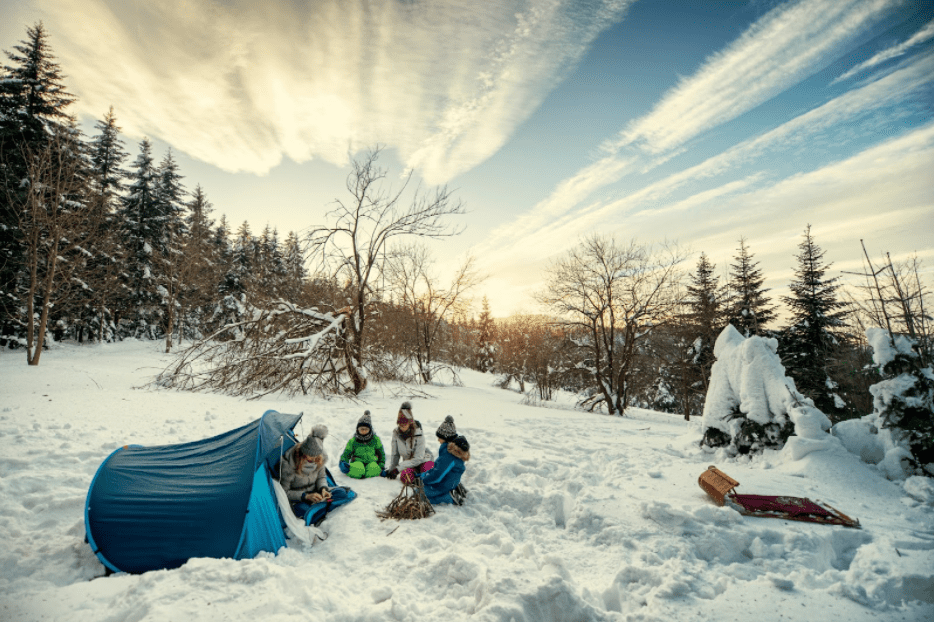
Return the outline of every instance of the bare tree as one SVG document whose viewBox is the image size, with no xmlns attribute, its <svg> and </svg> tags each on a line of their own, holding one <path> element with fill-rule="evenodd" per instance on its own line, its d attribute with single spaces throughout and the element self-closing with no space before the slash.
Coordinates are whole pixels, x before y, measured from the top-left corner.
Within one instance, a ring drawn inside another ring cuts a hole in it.
<svg viewBox="0 0 934 622">
<path fill-rule="evenodd" d="M 506 389 L 513 381 L 517 382 L 520 392 L 525 393 L 527 382 L 534 383 L 539 400 L 547 401 L 552 399 L 560 378 L 569 367 L 564 346 L 569 342 L 560 321 L 548 316 L 538 315 L 516 314 L 498 322 L 496 332 L 497 358 L 494 368 L 499 375 L 499 386 Z"/>
<path fill-rule="evenodd" d="M 440 287 L 436 277 L 431 273 L 432 261 L 426 248 L 419 243 L 395 248 L 390 254 L 391 258 L 386 267 L 387 277 L 398 305 L 407 311 L 406 341 L 408 358 L 414 361 L 421 382 L 430 383 L 438 366 L 438 347 L 445 327 L 453 314 L 465 311 L 470 301 L 465 299 L 465 294 L 482 280 L 474 269 L 474 257 L 467 257 L 455 273 L 448 288 Z"/>
<path fill-rule="evenodd" d="M 857 286 L 861 296 L 851 296 L 851 302 L 856 308 L 856 322 L 864 335 L 865 328 L 874 326 L 887 329 L 894 344 L 895 335 L 904 334 L 912 340 L 922 366 L 934 364 L 934 326 L 931 315 L 930 290 L 926 288 L 920 276 L 924 271 L 919 258 L 915 255 L 902 262 L 893 262 L 888 251 L 880 265 L 873 265 L 863 242 L 864 264 L 864 273 L 850 273 L 863 277 L 863 283 Z"/>
<path fill-rule="evenodd" d="M 580 404 L 591 411 L 604 404 L 609 414 L 623 414 L 631 400 L 640 346 L 648 336 L 670 316 L 677 303 L 676 286 L 681 275 L 677 268 L 685 256 L 676 246 L 668 245 L 655 249 L 631 241 L 627 246 L 618 245 L 614 239 L 595 235 L 586 239 L 549 268 L 546 278 L 546 289 L 538 295 L 539 301 L 554 311 L 570 333 L 580 332 L 583 336 L 575 341 L 584 354 L 584 366 L 591 375 L 591 393 Z"/>
<path fill-rule="evenodd" d="M 28 188 L 17 211 L 19 227 L 23 237 L 24 264 L 26 278 L 21 300 L 25 316 L 22 320 L 26 331 L 26 352 L 28 365 L 38 365 L 47 331 L 50 313 L 53 307 L 64 305 L 77 289 L 84 285 L 77 277 L 91 253 L 85 248 L 92 243 L 85 232 L 96 229 L 96 224 L 89 222 L 89 211 L 83 202 L 85 181 L 81 174 L 82 166 L 78 143 L 66 128 L 56 130 L 47 142 L 37 149 L 26 148 Z"/>
<path fill-rule="evenodd" d="M 315 228 L 309 234 L 310 257 L 317 262 L 321 270 L 339 281 L 348 283 L 351 296 L 346 335 L 348 359 L 346 363 L 357 394 L 365 388 L 364 360 L 366 329 L 370 302 L 378 291 L 376 284 L 385 269 L 387 243 L 404 236 L 438 238 L 455 235 L 461 231 L 446 224 L 444 217 L 464 213 L 462 203 L 454 199 L 446 186 L 426 192 L 417 187 L 409 200 L 403 199 L 413 175 L 407 175 L 398 192 L 385 185 L 387 170 L 377 165 L 381 150 L 378 146 L 354 161 L 346 185 L 351 197 L 349 201 L 335 200 L 336 207 L 328 214 L 332 224 Z"/>
</svg>

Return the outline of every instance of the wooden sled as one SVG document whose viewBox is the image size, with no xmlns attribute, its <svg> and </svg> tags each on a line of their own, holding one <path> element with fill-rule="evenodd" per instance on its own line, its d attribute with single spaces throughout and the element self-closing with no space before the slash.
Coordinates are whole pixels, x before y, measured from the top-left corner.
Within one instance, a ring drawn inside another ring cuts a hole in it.
<svg viewBox="0 0 934 622">
<path fill-rule="evenodd" d="M 859 521 L 848 516 L 825 503 L 799 497 L 740 494 L 733 491 L 740 483 L 713 466 L 709 466 L 698 478 L 699 485 L 719 506 L 728 505 L 744 515 L 767 518 L 776 518 L 824 524 L 839 525 L 855 528 L 861 528 Z"/>
</svg>

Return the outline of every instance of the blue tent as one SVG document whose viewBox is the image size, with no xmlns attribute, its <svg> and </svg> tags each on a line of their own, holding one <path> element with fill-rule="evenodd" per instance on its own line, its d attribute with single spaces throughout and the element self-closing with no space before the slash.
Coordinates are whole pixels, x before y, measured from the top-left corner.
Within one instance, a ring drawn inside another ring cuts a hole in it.
<svg viewBox="0 0 934 622">
<path fill-rule="evenodd" d="M 135 573 L 179 567 L 192 557 L 234 558 L 252 558 L 261 551 L 275 552 L 287 543 L 270 473 L 283 452 L 296 442 L 291 431 L 302 416 L 268 411 L 259 419 L 242 427 L 211 438 L 191 443 L 153 447 L 125 446 L 115 451 L 101 464 L 90 486 L 85 509 L 86 539 L 99 559 L 109 570 Z"/>
</svg>

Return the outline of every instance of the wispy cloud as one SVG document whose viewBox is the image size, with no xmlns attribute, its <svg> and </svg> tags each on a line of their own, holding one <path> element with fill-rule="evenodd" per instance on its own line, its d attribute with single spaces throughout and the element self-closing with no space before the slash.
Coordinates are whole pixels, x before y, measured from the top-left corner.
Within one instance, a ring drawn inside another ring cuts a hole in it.
<svg viewBox="0 0 934 622">
<path fill-rule="evenodd" d="M 934 189 L 928 180 L 928 171 L 934 168 L 934 124 L 930 123 L 918 130 L 867 149 L 847 159 L 758 188 L 750 192 L 737 194 L 724 201 L 710 202 L 695 215 L 689 234 L 696 249 L 706 249 L 722 263 L 730 256 L 723 250 L 733 248 L 738 237 L 756 232 L 751 241 L 764 270 L 773 280 L 772 287 L 787 285 L 779 277 L 793 262 L 793 255 L 802 230 L 809 223 L 814 225 L 814 233 L 829 259 L 854 257 L 860 253 L 859 240 L 897 240 L 896 244 L 886 249 L 900 255 L 917 251 L 924 257 L 934 257 L 929 231 L 934 227 Z M 667 217 L 653 218 L 648 212 L 644 217 L 655 227 L 664 227 L 669 222 L 676 232 L 678 224 Z"/>
<path fill-rule="evenodd" d="M 378 142 L 397 149 L 404 164 L 419 169 L 429 183 L 444 182 L 494 154 L 581 58 L 600 31 L 621 20 L 631 0 L 537 0 L 471 4 L 458 1 L 339 0 L 202 3 L 179 0 L 152 2 L 120 0 L 36 0 L 52 33 L 54 47 L 68 75 L 68 87 L 79 96 L 79 111 L 99 118 L 112 103 L 127 133 L 155 135 L 193 156 L 231 171 L 266 172 L 285 155 L 299 162 L 315 157 L 342 164 L 349 152 Z"/>
<path fill-rule="evenodd" d="M 729 263 L 738 238 L 745 236 L 768 278 L 768 287 L 784 288 L 794 260 L 793 256 L 805 225 L 813 224 L 813 232 L 830 261 L 860 254 L 859 239 L 898 241 L 887 249 L 900 256 L 916 251 L 929 262 L 934 256 L 929 232 L 934 226 L 934 189 L 929 181 L 929 171 L 934 169 L 934 122 L 917 130 L 866 149 L 852 157 L 763 185 L 755 174 L 690 196 L 683 200 L 657 204 L 656 208 L 628 216 L 617 234 L 650 242 L 665 238 L 688 243 L 696 251 L 706 251 L 721 269 Z M 575 243 L 580 238 L 565 239 L 571 230 L 557 226 L 524 238 L 518 246 L 492 256 L 497 265 L 510 266 L 507 274 L 526 275 L 538 271 L 557 247 Z M 605 219 L 598 231 L 616 230 L 618 224 Z"/>
<path fill-rule="evenodd" d="M 632 145 L 648 153 L 657 154 L 676 148 L 703 132 L 736 118 L 825 67 L 867 29 L 883 17 L 897 2 L 890 0 L 811 0 L 780 7 L 767 14 L 728 47 L 710 57 L 694 75 L 684 79 L 663 98 L 649 114 L 631 123 L 616 140 L 608 143 L 606 148 L 614 150 Z"/>
<path fill-rule="evenodd" d="M 750 110 L 820 70 L 851 46 L 854 40 L 889 13 L 902 0 L 808 0 L 780 6 L 765 15 L 729 46 L 705 60 L 697 72 L 671 89 L 648 114 L 631 122 L 615 137 L 602 145 L 605 156 L 559 184 L 549 196 L 519 218 L 498 228 L 486 246 L 496 248 L 538 226 L 555 227 L 555 219 L 571 223 L 570 214 L 595 192 L 633 172 L 645 172 L 666 161 L 684 147 L 687 141 Z M 734 153 L 717 162 L 708 162 L 707 167 L 728 166 L 728 160 L 741 154 Z M 687 180 L 703 173 L 699 169 L 681 174 Z M 774 141 L 778 136 L 772 136 L 764 142 Z M 753 151 L 761 146 L 746 146 Z"/>
<path fill-rule="evenodd" d="M 478 253 L 499 265 L 523 257 L 546 257 L 570 245 L 588 230 L 625 220 L 629 226 L 637 213 L 643 220 L 655 218 L 665 211 L 683 212 L 691 207 L 744 190 L 767 177 L 762 173 L 747 175 L 740 180 L 725 183 L 711 190 L 702 190 L 678 202 L 666 203 L 667 198 L 690 185 L 748 168 L 769 155 L 812 144 L 821 137 L 840 142 L 843 129 L 858 126 L 861 132 L 872 132 L 873 126 L 865 120 L 874 118 L 886 124 L 891 120 L 879 111 L 896 106 L 924 91 L 929 91 L 934 80 L 934 51 L 921 56 L 879 79 L 847 92 L 763 134 L 744 140 L 730 148 L 695 165 L 662 178 L 622 197 L 607 201 L 597 201 L 569 212 L 561 209 L 562 202 L 587 185 L 572 186 L 572 182 L 609 178 L 591 173 L 586 176 L 578 175 L 568 180 L 534 211 L 501 228 Z M 632 168 L 633 159 L 622 161 L 616 158 L 605 158 L 597 164 L 608 168 L 615 162 Z M 510 236 L 517 238 L 531 236 L 506 245 L 501 242 Z"/>
<path fill-rule="evenodd" d="M 904 55 L 912 48 L 934 38 L 934 21 L 929 22 L 907 40 L 899 44 L 881 51 L 862 63 L 855 66 L 835 79 L 833 83 L 844 81 L 857 74 L 865 71 L 894 58 Z"/>
</svg>

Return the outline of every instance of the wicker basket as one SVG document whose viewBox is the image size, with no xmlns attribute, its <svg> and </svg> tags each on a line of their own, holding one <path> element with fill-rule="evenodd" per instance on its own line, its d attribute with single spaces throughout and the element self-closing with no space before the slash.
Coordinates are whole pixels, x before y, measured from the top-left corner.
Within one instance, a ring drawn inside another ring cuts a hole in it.
<svg viewBox="0 0 934 622">
<path fill-rule="evenodd" d="M 733 489 L 739 485 L 739 482 L 731 478 L 711 464 L 708 469 L 699 476 L 698 481 L 700 487 L 721 506 L 725 504 L 725 498 Z"/>
</svg>

